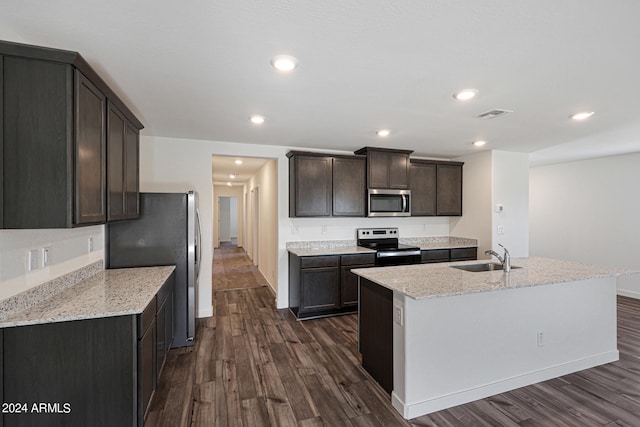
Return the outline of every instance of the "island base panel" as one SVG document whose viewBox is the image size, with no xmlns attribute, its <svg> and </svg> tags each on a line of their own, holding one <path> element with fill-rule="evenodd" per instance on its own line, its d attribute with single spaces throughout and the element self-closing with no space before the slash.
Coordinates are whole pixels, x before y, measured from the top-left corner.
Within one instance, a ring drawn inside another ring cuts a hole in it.
<svg viewBox="0 0 640 427">
<path fill-rule="evenodd" d="M 393 291 L 360 277 L 359 284 L 360 301 L 359 306 L 359 349 L 362 356 L 362 364 L 364 368 L 380 385 L 387 393 L 391 394 L 393 387 Z"/>
</svg>

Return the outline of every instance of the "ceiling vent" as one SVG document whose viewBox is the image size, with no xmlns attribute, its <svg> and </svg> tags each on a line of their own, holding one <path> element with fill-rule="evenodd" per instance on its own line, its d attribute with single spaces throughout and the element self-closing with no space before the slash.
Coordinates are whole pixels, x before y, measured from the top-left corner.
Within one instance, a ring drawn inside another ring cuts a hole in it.
<svg viewBox="0 0 640 427">
<path fill-rule="evenodd" d="M 508 113 L 512 113 L 514 111 L 510 110 L 498 109 L 494 109 L 480 114 L 476 116 L 475 117 L 483 119 L 492 119 L 496 117 L 501 116 Z"/>
</svg>

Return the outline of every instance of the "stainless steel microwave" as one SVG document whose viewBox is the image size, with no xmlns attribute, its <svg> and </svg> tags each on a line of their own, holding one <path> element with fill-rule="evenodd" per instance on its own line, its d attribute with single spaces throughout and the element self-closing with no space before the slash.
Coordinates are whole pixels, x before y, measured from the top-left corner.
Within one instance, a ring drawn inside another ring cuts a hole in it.
<svg viewBox="0 0 640 427">
<path fill-rule="evenodd" d="M 368 217 L 378 217 L 411 216 L 411 190 L 382 189 L 368 189 Z"/>
</svg>

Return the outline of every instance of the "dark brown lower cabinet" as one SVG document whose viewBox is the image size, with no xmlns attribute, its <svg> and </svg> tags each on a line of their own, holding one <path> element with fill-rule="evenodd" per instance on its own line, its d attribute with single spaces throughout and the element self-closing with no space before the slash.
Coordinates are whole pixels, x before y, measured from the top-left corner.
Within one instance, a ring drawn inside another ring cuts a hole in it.
<svg viewBox="0 0 640 427">
<path fill-rule="evenodd" d="M 143 426 L 145 413 L 152 399 L 161 366 L 156 362 L 167 355 L 157 355 L 158 324 L 173 320 L 165 314 L 163 320 L 158 321 L 161 311 L 173 298 L 173 274 L 158 292 L 164 297 L 159 312 L 155 297 L 141 315 L 128 315 L 4 328 L 0 332 L 0 376 L 2 383 L 0 394 L 3 403 L 9 405 L 0 417 L 0 427 L 24 426 L 105 426 Z"/>
<path fill-rule="evenodd" d="M 310 256 L 302 257 L 289 253 L 289 307 L 298 319 L 308 318 L 353 312 L 357 311 L 357 277 L 349 271 L 354 268 L 373 266 L 375 259 L 375 254 Z"/>
<path fill-rule="evenodd" d="M 372 267 L 375 266 L 375 254 L 350 254 L 341 256 L 341 306 L 346 308 L 350 306 L 357 310 L 358 300 L 358 276 L 351 272 L 352 269 Z"/>
<path fill-rule="evenodd" d="M 393 291 L 360 277 L 359 338 L 359 350 L 362 356 L 362 364 L 364 368 L 382 387 L 390 395 L 393 390 Z"/>
<path fill-rule="evenodd" d="M 429 263 L 449 262 L 471 260 L 477 260 L 477 247 L 469 247 L 467 248 L 435 249 L 425 250 L 421 251 L 422 264 Z"/>
</svg>

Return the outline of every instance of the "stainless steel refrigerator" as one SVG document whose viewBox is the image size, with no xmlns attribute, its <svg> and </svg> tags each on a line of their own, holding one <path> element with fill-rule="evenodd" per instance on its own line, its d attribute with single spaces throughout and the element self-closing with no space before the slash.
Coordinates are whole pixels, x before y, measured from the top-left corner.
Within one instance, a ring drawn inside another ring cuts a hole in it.
<svg viewBox="0 0 640 427">
<path fill-rule="evenodd" d="M 192 191 L 187 193 L 140 193 L 140 218 L 106 224 L 106 268 L 120 268 L 175 265 L 174 314 L 174 333 L 173 348 L 193 345 L 195 338 L 195 312 L 197 305 L 197 293 L 201 254 L 200 241 L 201 234 L 198 211 L 198 194 Z"/>
</svg>

